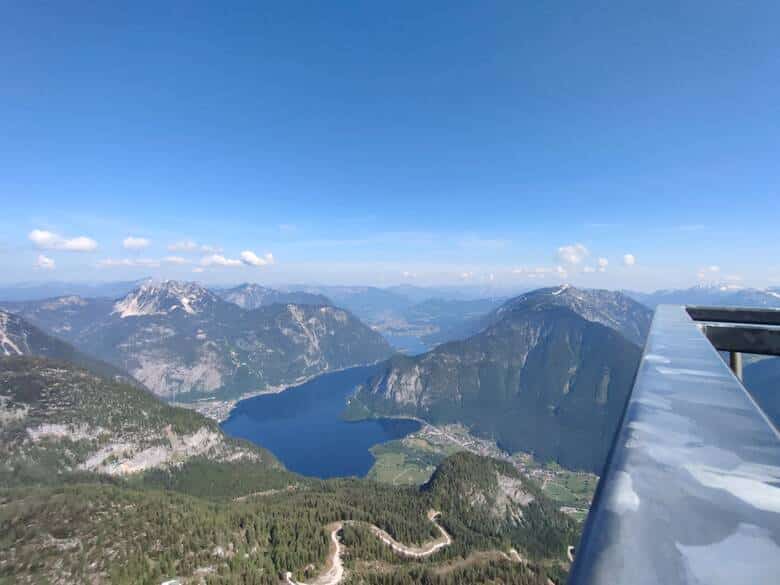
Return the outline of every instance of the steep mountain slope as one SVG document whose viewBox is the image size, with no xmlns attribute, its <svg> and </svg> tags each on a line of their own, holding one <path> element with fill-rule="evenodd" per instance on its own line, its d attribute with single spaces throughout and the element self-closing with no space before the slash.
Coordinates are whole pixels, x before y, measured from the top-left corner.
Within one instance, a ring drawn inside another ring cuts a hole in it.
<svg viewBox="0 0 780 585">
<path fill-rule="evenodd" d="M 570 287 L 539 290 L 511 300 L 494 313 L 486 330 L 463 341 L 445 344 L 424 355 L 413 358 L 395 356 L 383 371 L 359 389 L 350 406 L 352 416 L 370 413 L 411 414 L 433 422 L 462 422 L 481 434 L 495 438 L 505 449 L 530 451 L 541 460 L 553 459 L 568 467 L 585 468 L 600 473 L 632 383 L 641 352 L 639 342 L 649 327 L 650 312 L 621 294 L 604 291 L 583 291 Z M 638 341 L 631 342 L 621 331 Z"/>
<path fill-rule="evenodd" d="M 534 557 L 541 558 L 550 550 L 565 550 L 567 545 L 577 542 L 576 524 L 558 510 L 559 506 L 542 493 L 539 485 L 520 473 L 508 463 L 464 452 L 460 452 L 444 460 L 437 468 L 428 483 L 421 489 L 430 496 L 434 508 L 448 511 L 445 524 L 453 534 L 478 532 L 486 538 L 509 538 L 515 547 Z"/>
<path fill-rule="evenodd" d="M 698 305 L 769 307 L 780 307 L 780 291 L 771 288 L 764 289 L 741 288 L 730 285 L 701 285 L 686 289 L 659 290 L 652 293 L 643 293 L 626 291 L 625 294 L 651 308 L 655 308 L 658 304 Z"/>
<path fill-rule="evenodd" d="M 10 309 L 20 310 L 24 316 L 70 341 L 83 351 L 123 368 L 158 395 L 166 398 L 195 399 L 206 395 L 224 398 L 283 384 L 288 384 L 325 371 L 378 361 L 389 356 L 392 350 L 381 336 L 364 325 L 347 311 L 329 306 L 275 304 L 253 310 L 245 310 L 194 283 L 167 281 L 160 283 L 146 283 L 118 301 L 107 303 L 103 300 L 57 299 L 35 304 L 9 305 Z"/>
<path fill-rule="evenodd" d="M 19 356 L 0 358 L 0 483 L 16 484 L 26 480 L 43 478 L 45 482 L 59 474 L 80 471 L 119 475 L 178 464 L 192 457 L 200 456 L 220 461 L 238 460 L 263 461 L 277 469 L 281 466 L 265 451 L 228 439 L 214 422 L 196 413 L 164 404 L 148 392 L 133 386 L 101 377 L 66 362 Z"/>
<path fill-rule="evenodd" d="M 103 362 L 76 350 L 73 346 L 57 338 L 48 335 L 19 316 L 0 309 L 0 356 L 38 356 L 68 362 L 87 369 L 98 375 L 139 386 L 137 381 L 120 369 L 107 363 Z"/>
<path fill-rule="evenodd" d="M 302 291 L 282 291 L 251 283 L 246 283 L 229 289 L 221 290 L 217 293 L 221 298 L 245 309 L 254 309 L 273 304 L 324 305 L 334 305 L 325 295 L 309 293 Z"/>
<path fill-rule="evenodd" d="M 633 343 L 643 346 L 652 318 L 652 313 L 639 303 L 619 292 L 600 289 L 577 289 L 568 285 L 559 287 L 538 289 L 509 300 L 486 318 L 486 324 L 497 323 L 509 313 L 526 313 L 530 311 L 545 311 L 552 307 L 564 307 L 570 309 L 588 321 L 601 324 L 615 330 Z"/>
</svg>

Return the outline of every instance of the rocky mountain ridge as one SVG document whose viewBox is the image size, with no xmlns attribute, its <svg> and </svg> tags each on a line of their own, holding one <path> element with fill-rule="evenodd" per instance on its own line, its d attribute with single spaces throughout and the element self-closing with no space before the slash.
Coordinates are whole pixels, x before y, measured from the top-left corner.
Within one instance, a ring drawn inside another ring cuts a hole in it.
<svg viewBox="0 0 780 585">
<path fill-rule="evenodd" d="M 334 304 L 329 298 L 321 294 L 310 293 L 303 291 L 283 291 L 251 283 L 245 283 L 235 287 L 218 291 L 218 295 L 225 300 L 233 303 L 244 309 L 254 309 L 264 306 L 276 304 L 321 305 L 330 305 Z"/>
<path fill-rule="evenodd" d="M 281 468 L 275 459 L 265 451 L 227 438 L 215 423 L 196 413 L 164 404 L 145 390 L 120 382 L 104 378 L 66 362 L 26 356 L 0 357 L 0 449 L 2 456 L 0 479 L 11 484 L 37 478 L 39 474 L 93 472 L 111 475 L 126 475 L 153 469 L 175 466 L 195 457 L 219 461 L 262 461 L 274 468 Z"/>
<path fill-rule="evenodd" d="M 386 341 L 348 312 L 328 305 L 273 304 L 252 310 L 245 310 L 195 283 L 165 281 L 161 283 L 146 282 L 122 298 L 114 301 L 73 297 L 22 303 L 6 303 L 7 307 L 47 330 L 74 344 L 80 350 L 124 369 L 161 397 L 189 400 L 206 396 L 230 398 L 246 393 L 293 383 L 322 372 L 378 361 L 393 353 Z"/>
<path fill-rule="evenodd" d="M 479 333 L 463 341 L 447 343 L 430 352 L 414 358 L 395 356 L 378 375 L 360 388 L 349 407 L 352 415 L 388 414 L 417 416 L 434 423 L 463 422 L 477 433 L 494 438 L 508 451 L 525 450 L 544 460 L 553 459 L 566 466 L 600 472 L 625 403 L 641 353 L 640 343 L 649 328 L 650 311 L 619 293 L 580 290 L 572 287 L 539 290 L 510 300 L 491 315 L 492 323 Z"/>
</svg>

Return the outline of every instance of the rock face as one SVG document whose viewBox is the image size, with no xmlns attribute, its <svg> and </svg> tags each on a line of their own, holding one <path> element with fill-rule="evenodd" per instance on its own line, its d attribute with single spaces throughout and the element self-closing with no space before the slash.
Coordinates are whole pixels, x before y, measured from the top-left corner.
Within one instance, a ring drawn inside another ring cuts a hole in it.
<svg viewBox="0 0 780 585">
<path fill-rule="evenodd" d="M 650 311 L 619 293 L 561 288 L 539 290 L 508 301 L 491 315 L 486 329 L 464 341 L 448 343 L 416 358 L 394 357 L 385 369 L 357 391 L 354 401 L 374 412 L 389 414 L 411 414 L 436 423 L 462 422 L 478 433 L 496 439 L 505 449 L 530 451 L 541 460 L 554 459 L 567 466 L 600 472 L 628 395 L 641 354 L 640 345 L 650 323 Z"/>
<path fill-rule="evenodd" d="M 324 295 L 299 291 L 282 291 L 250 283 L 246 283 L 230 289 L 219 291 L 219 296 L 223 299 L 245 309 L 253 309 L 274 304 L 321 305 L 332 305 L 333 303 Z"/>
<path fill-rule="evenodd" d="M 263 461 L 274 468 L 281 467 L 267 452 L 227 439 L 215 423 L 194 412 L 165 405 L 146 391 L 124 383 L 99 377 L 88 371 L 63 362 L 20 356 L 0 358 L 0 476 L 22 478 L 42 471 L 55 474 L 76 470 L 99 472 L 111 475 L 122 475 L 158 468 L 175 466 L 193 457 L 222 461 L 238 460 Z"/>
<path fill-rule="evenodd" d="M 346 311 L 325 305 L 272 304 L 253 310 L 245 310 L 194 283 L 166 281 L 161 283 L 145 283 L 121 299 L 111 302 L 100 299 L 56 299 L 42 302 L 7 305 L 12 309 L 76 345 L 79 349 L 124 369 L 161 397 L 187 400 L 205 396 L 228 398 L 278 385 L 292 383 L 321 372 L 378 361 L 389 356 L 392 351 L 384 339 Z"/>
<path fill-rule="evenodd" d="M 548 288 L 536 290 L 512 299 L 508 301 L 487 318 L 488 323 L 496 323 L 512 312 L 525 313 L 532 311 L 546 311 L 554 307 L 561 307 L 569 309 L 588 321 L 600 324 L 615 330 L 628 340 L 643 347 L 652 319 L 652 312 L 626 295 L 615 291 L 591 289 L 579 289 L 566 285 L 555 288 Z"/>
</svg>

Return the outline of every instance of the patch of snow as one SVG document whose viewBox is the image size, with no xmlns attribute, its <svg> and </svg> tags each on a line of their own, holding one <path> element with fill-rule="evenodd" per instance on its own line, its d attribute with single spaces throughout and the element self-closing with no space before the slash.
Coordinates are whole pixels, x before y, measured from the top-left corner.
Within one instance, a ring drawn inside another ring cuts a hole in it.
<svg viewBox="0 0 780 585">
<path fill-rule="evenodd" d="M 195 283 L 190 283 L 174 281 L 165 281 L 159 284 L 151 282 L 146 282 L 123 298 L 115 303 L 112 314 L 119 314 L 120 318 L 124 318 L 148 315 L 164 315 L 176 310 L 181 310 L 188 314 L 195 314 L 199 312 L 204 301 L 212 296 L 209 292 Z"/>
</svg>

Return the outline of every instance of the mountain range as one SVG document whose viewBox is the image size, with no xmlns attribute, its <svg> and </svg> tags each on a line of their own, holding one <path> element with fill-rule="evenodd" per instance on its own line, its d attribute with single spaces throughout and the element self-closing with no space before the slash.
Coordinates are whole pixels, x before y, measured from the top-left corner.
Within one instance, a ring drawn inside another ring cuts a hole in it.
<svg viewBox="0 0 780 585">
<path fill-rule="evenodd" d="M 707 285 L 700 285 L 685 289 L 668 289 L 647 293 L 624 291 L 630 297 L 653 309 L 659 304 L 692 305 L 763 307 L 780 307 L 780 289 L 772 288 L 761 289 L 741 287 L 730 284 L 709 284 Z"/>
<path fill-rule="evenodd" d="M 293 383 L 322 372 L 386 359 L 393 352 L 386 341 L 347 311 L 328 305 L 292 304 L 272 304 L 253 309 L 245 309 L 194 283 L 165 281 L 160 283 L 146 282 L 118 300 L 84 298 L 72 296 L 46 300 L 3 304 L 6 309 L 17 313 L 41 328 L 72 343 L 80 350 L 125 370 L 159 396 L 190 401 L 204 396 L 224 398 Z"/>
<path fill-rule="evenodd" d="M 432 351 L 415 357 L 394 356 L 382 371 L 357 391 L 349 406 L 349 416 L 413 415 L 435 423 L 462 422 L 479 434 L 493 438 L 508 451 L 527 450 L 542 460 L 555 460 L 566 466 L 600 472 L 631 387 L 651 318 L 651 311 L 621 293 L 564 286 L 534 291 L 506 302 L 487 317 L 484 330 L 464 340 L 443 344 Z"/>
<path fill-rule="evenodd" d="M 251 283 L 245 283 L 235 287 L 215 291 L 220 297 L 227 301 L 235 304 L 244 309 L 253 309 L 274 304 L 323 305 L 333 305 L 332 301 L 327 297 L 321 294 L 310 293 L 303 291 L 283 291 Z"/>
</svg>

